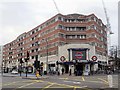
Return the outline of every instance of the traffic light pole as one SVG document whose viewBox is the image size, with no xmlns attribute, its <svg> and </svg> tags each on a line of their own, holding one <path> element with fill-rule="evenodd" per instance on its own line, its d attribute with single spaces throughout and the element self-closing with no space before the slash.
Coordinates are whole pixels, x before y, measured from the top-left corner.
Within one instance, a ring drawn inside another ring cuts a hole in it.
<svg viewBox="0 0 120 90">
<path fill-rule="evenodd" d="M 21 77 L 22 69 L 22 64 L 21 62 L 20 72 L 19 70 L 19 72 Z"/>
<path fill-rule="evenodd" d="M 22 61 L 22 57 L 19 62 L 20 64 L 19 71 L 21 77 L 22 71 L 22 63 L 25 63 Z"/>
<path fill-rule="evenodd" d="M 28 66 L 28 62 L 26 62 L 26 76 L 27 78 L 28 69 L 27 64 Z"/>
<path fill-rule="evenodd" d="M 27 57 L 25 61 L 26 63 L 26 76 L 27 78 L 28 68 L 28 64 L 29 56 L 29 52 L 27 50 Z"/>
<path fill-rule="evenodd" d="M 47 54 L 46 63 L 46 74 L 48 71 L 48 42 L 46 38 L 47 47 L 46 50 L 47 48 L 46 52 L 47 50 Z"/>
</svg>

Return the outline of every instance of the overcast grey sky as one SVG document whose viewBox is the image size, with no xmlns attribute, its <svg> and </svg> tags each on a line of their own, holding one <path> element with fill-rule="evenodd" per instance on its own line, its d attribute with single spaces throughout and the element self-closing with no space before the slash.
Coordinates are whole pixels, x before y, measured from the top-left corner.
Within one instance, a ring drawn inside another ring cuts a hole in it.
<svg viewBox="0 0 120 90">
<path fill-rule="evenodd" d="M 16 39 L 19 35 L 32 29 L 58 13 L 53 2 L 53 0 L 1 0 L 0 3 L 0 45 L 3 45 L 12 41 Z M 102 0 L 55 0 L 60 11 L 60 13 L 65 15 L 68 14 L 76 13 L 83 14 L 87 15 L 93 13 L 105 23 L 103 24 L 106 24 L 106 20 L 104 11 L 103 9 Z M 108 15 L 110 19 L 111 29 L 114 33 L 115 34 L 111 36 L 111 45 L 116 45 L 118 41 L 118 1 L 120 0 L 104 0 L 107 10 Z"/>
</svg>

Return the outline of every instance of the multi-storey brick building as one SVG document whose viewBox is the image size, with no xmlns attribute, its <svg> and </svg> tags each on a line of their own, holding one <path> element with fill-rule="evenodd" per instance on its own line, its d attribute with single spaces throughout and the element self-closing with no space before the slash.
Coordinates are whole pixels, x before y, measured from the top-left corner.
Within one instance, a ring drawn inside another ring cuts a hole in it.
<svg viewBox="0 0 120 90">
<path fill-rule="evenodd" d="M 0 72 L 2 67 L 2 62 L 3 50 L 3 46 L 0 46 Z"/>
<path fill-rule="evenodd" d="M 56 70 L 55 69 L 56 65 L 56 61 L 59 61 L 59 67 L 61 67 L 65 68 L 66 74 L 70 68 L 69 63 L 68 63 L 66 68 L 66 64 L 64 65 L 64 62 L 65 62 L 69 62 L 74 61 L 73 58 L 72 51 L 74 51 L 74 49 L 78 49 L 78 51 L 82 49 L 86 49 L 84 53 L 86 54 L 84 59 L 90 61 L 91 61 L 91 57 L 95 55 L 98 59 L 96 60 L 100 62 L 104 61 L 106 64 L 107 48 L 107 38 L 106 27 L 102 22 L 102 20 L 97 18 L 94 14 L 86 15 L 76 14 L 72 14 L 66 15 L 58 14 L 53 17 L 40 25 L 34 28 L 28 32 L 26 32 L 17 37 L 15 40 L 5 45 L 4 46 L 3 51 L 3 55 L 4 67 L 12 68 L 14 67 L 18 68 L 19 65 L 21 60 L 24 62 L 24 60 L 26 57 L 27 52 L 28 50 L 30 54 L 30 58 L 28 64 L 29 66 L 33 66 L 33 64 L 36 59 L 40 60 L 40 62 L 43 62 L 43 67 L 44 70 L 46 70 L 46 68 L 44 68 L 47 65 L 45 64 L 47 61 L 49 68 Z M 65 59 L 63 63 L 61 65 L 61 57 L 64 57 Z M 65 53 L 65 56 L 63 56 L 63 53 Z M 25 63 L 23 63 L 23 67 L 24 65 L 25 67 Z M 85 61 L 81 62 L 84 63 L 84 62 Z"/>
</svg>

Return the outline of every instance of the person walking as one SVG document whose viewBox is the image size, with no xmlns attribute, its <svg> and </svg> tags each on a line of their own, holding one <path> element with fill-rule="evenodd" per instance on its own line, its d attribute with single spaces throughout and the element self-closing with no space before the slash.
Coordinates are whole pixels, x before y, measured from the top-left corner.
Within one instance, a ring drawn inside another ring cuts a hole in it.
<svg viewBox="0 0 120 90">
<path fill-rule="evenodd" d="M 71 76 L 71 68 L 69 71 L 69 76 Z"/>
<path fill-rule="evenodd" d="M 60 73 L 59 70 L 57 74 L 58 74 L 59 77 Z"/>
<path fill-rule="evenodd" d="M 78 70 L 74 69 L 74 75 L 77 76 L 77 71 Z"/>
<path fill-rule="evenodd" d="M 38 79 L 40 75 L 39 76 L 39 72 L 40 71 L 36 70 L 36 75 L 37 79 Z"/>
<path fill-rule="evenodd" d="M 64 73 L 64 68 L 62 68 L 62 76 Z"/>
</svg>

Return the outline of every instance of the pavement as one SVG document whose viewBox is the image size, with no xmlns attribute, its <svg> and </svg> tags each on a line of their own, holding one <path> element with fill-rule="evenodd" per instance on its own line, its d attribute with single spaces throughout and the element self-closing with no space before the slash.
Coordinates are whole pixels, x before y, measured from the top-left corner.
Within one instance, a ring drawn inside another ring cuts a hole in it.
<svg viewBox="0 0 120 90">
<path fill-rule="evenodd" d="M 67 79 L 65 78 L 74 79 L 79 79 L 81 77 L 90 78 L 91 77 L 102 77 L 103 79 L 103 75 L 105 77 L 109 76 L 105 74 L 96 74 L 92 75 L 80 76 L 76 76 L 72 74 L 70 77 L 69 74 L 65 74 L 61 75 L 57 76 L 59 75 L 53 75 L 55 74 L 52 75 L 44 75 L 37 77 L 40 78 L 46 78 L 53 77 L 54 79 L 54 76 L 57 77 L 61 78 L 62 80 L 62 78 Z M 29 78 L 34 79 L 35 78 L 36 79 L 37 78 L 35 74 L 27 74 L 27 77 L 26 76 L 25 72 L 24 74 L 23 72 L 20 77 L 20 74 L 14 74 L 9 73 L 5 73 L 4 72 L 3 77 L 15 77 Z M 112 74 L 112 76 L 118 76 L 118 74 Z M 82 79 L 83 79 L 84 78 L 82 78 Z"/>
<path fill-rule="evenodd" d="M 28 74 L 27 73 L 27 78 L 25 73 L 23 73 L 21 75 L 21 76 L 19 75 L 21 74 L 13 74 L 9 73 L 5 73 L 1 76 L 6 77 L 20 77 L 23 79 L 39 79 L 44 78 L 42 79 L 50 77 L 45 75 L 40 76 L 37 78 L 35 74 Z"/>
</svg>

